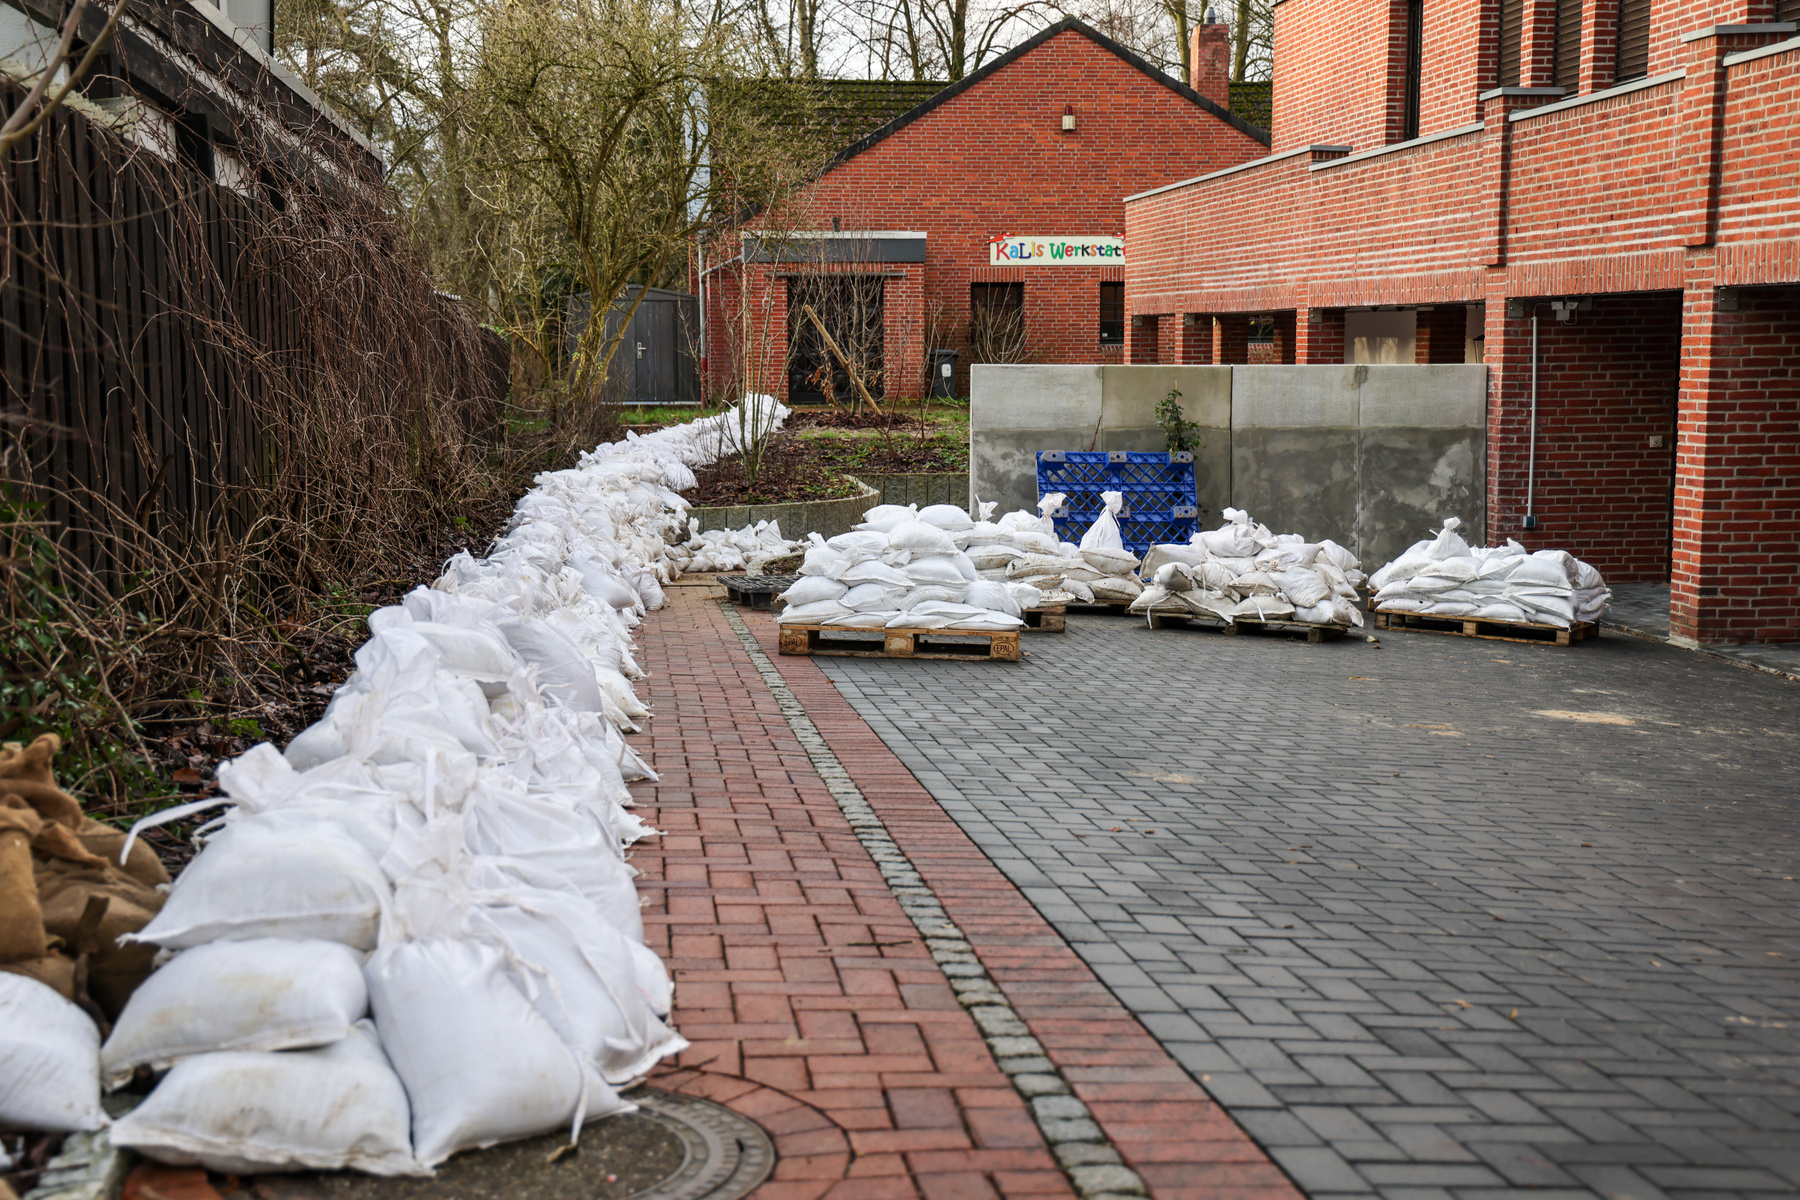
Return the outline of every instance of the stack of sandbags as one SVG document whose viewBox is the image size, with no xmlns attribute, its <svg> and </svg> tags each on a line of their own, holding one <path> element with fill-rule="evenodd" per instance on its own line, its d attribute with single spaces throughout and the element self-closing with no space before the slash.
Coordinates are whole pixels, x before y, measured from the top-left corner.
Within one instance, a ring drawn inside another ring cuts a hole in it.
<svg viewBox="0 0 1800 1200">
<path fill-rule="evenodd" d="M 671 548 L 668 556 L 680 572 L 699 574 L 744 571 L 759 575 L 767 562 L 797 553 L 805 543 L 784 539 L 777 521 L 762 521 L 735 531 L 723 530 L 701 531 L 697 520 L 689 520 L 689 539 Z"/>
<path fill-rule="evenodd" d="M 108 1019 L 116 1015 L 151 968 L 152 950 L 119 944 L 119 939 L 142 928 L 164 904 L 160 889 L 170 878 L 150 848 L 138 845 L 122 866 L 117 859 L 127 835 L 83 815 L 77 801 L 56 785 L 52 762 L 62 743 L 56 734 L 44 734 L 27 746 L 8 742 L 0 752 L 0 970 L 35 979 L 69 1000 L 92 1006 Z M 77 989 L 77 959 L 82 962 L 82 987 Z"/>
<path fill-rule="evenodd" d="M 969 554 L 957 547 L 956 535 L 973 533 L 978 525 L 966 511 L 951 505 L 934 505 L 919 511 L 910 506 L 881 505 L 866 511 L 864 522 L 851 532 L 826 540 L 814 534 L 799 573 L 803 577 L 779 597 L 785 604 L 778 623 L 835 627 L 996 631 L 1022 627 L 1022 610 L 1041 606 L 1043 596 L 1036 588 L 981 578 Z"/>
<path fill-rule="evenodd" d="M 1456 532 L 1461 520 L 1450 517 L 1435 538 L 1420 541 L 1369 578 L 1376 591 L 1373 603 L 1382 611 L 1569 627 L 1576 622 L 1596 622 L 1609 605 L 1610 593 L 1597 569 L 1562 550 L 1529 551 L 1511 538 L 1504 546 L 1471 548 Z"/>
<path fill-rule="evenodd" d="M 1226 522 L 1217 530 L 1197 532 L 1189 545 L 1158 545 L 1145 556 L 1143 567 L 1151 582 L 1132 607 L 1132 612 L 1180 612 L 1223 620 L 1283 621 L 1341 626 L 1362 625 L 1362 615 L 1355 604 L 1356 588 L 1363 578 L 1356 556 L 1333 541 L 1308 542 L 1299 534 L 1276 535 L 1238 509 L 1225 509 Z"/>
<path fill-rule="evenodd" d="M 152 949 L 118 942 L 145 926 L 163 905 L 168 874 L 148 847 L 137 844 L 119 865 L 127 835 L 83 815 L 77 801 L 57 785 L 52 764 L 61 739 L 47 733 L 26 746 L 10 742 L 0 749 L 0 1126 L 59 1132 L 96 1129 L 105 1124 L 98 1079 L 99 1020 L 116 1016 L 152 969 Z"/>
<path fill-rule="evenodd" d="M 1059 492 L 1041 498 L 1038 515 L 1022 510 L 1004 515 L 996 522 L 980 521 L 958 537 L 982 579 L 1037 588 L 1043 605 L 1075 603 L 1128 603 L 1140 589 L 1132 576 L 1138 561 L 1121 547 L 1091 546 L 1086 538 L 1081 546 L 1057 540 L 1051 515 L 1067 498 Z"/>
<path fill-rule="evenodd" d="M 731 414 L 597 448 L 571 470 L 541 474 L 488 558 L 457 555 L 437 582 L 374 614 L 354 672 L 318 722 L 279 753 L 265 743 L 218 770 L 224 797 L 157 813 L 154 823 L 229 804 L 153 919 L 128 939 L 132 953 L 173 955 L 131 995 L 100 1053 L 44 995 L 86 1019 L 42 984 L 0 976 L 0 1120 L 6 1120 L 18 1048 L 48 1040 L 61 1056 L 60 1085 L 97 1096 L 102 1064 L 114 1084 L 142 1068 L 167 1072 L 146 1101 L 114 1126 L 113 1141 L 165 1162 L 239 1172 L 353 1168 L 384 1174 L 426 1173 L 456 1150 L 563 1128 L 627 1107 L 614 1091 L 686 1044 L 662 1022 L 673 1003 L 669 975 L 646 944 L 627 848 L 650 830 L 628 812 L 627 779 L 653 777 L 620 734 L 648 713 L 632 692 L 631 631 L 673 573 L 666 549 L 682 527 L 680 490 L 731 441 Z M 141 847 L 113 843 L 104 852 L 129 869 Z M 79 1119 L 102 1122 L 95 1100 Z M 756 419 L 779 419 L 770 401 Z"/>
</svg>

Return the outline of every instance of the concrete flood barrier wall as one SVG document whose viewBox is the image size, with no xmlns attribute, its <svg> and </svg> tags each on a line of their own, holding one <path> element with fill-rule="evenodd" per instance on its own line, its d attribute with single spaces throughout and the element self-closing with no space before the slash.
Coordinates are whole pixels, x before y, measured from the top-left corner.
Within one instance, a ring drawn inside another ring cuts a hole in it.
<svg viewBox="0 0 1800 1200">
<path fill-rule="evenodd" d="M 1181 390 L 1184 415 L 1197 423 L 1196 496 L 1202 529 L 1216 525 L 1225 506 L 1241 507 L 1276 531 L 1335 538 L 1372 566 L 1389 560 L 1448 516 L 1461 516 L 1471 541 L 1485 535 L 1486 368 L 1482 366 L 976 366 L 972 372 L 970 497 L 1000 501 L 1000 511 L 1036 506 L 1036 451 L 1052 449 L 1163 449 L 1166 444 L 1153 410 L 1171 388 Z"/>
</svg>

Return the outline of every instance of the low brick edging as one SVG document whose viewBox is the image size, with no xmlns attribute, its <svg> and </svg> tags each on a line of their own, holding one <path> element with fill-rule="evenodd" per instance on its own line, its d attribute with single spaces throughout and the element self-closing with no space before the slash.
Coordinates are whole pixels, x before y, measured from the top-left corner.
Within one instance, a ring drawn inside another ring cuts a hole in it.
<svg viewBox="0 0 1800 1200">
<path fill-rule="evenodd" d="M 776 624 L 768 615 L 745 612 L 745 620 L 831 749 L 969 942 L 985 967 L 1114 1146 L 1160 1200 L 1299 1200 L 1301 1193 L 1251 1139 L 1159 1045 L 892 753 L 810 658 L 778 656 Z"/>
</svg>

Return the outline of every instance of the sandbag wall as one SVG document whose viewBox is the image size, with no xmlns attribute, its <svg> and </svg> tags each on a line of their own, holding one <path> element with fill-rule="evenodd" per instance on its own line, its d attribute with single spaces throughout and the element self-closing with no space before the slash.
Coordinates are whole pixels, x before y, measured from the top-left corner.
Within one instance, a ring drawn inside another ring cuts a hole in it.
<svg viewBox="0 0 1800 1200">
<path fill-rule="evenodd" d="M 279 752 L 265 743 L 218 770 L 225 797 L 160 813 L 165 820 L 228 804 L 136 943 L 171 955 L 128 1000 L 103 1048 L 90 1018 L 41 982 L 0 974 L 0 1123 L 72 1131 L 105 1125 L 100 1088 L 166 1069 L 145 1102 L 112 1126 L 112 1140 L 166 1162 L 234 1172 L 354 1168 L 381 1174 L 424 1174 L 455 1151 L 580 1124 L 627 1107 L 616 1091 L 686 1044 L 664 1021 L 673 1003 L 669 975 L 646 945 L 627 847 L 652 832 L 630 813 L 628 781 L 655 777 L 621 737 L 649 714 L 634 695 L 633 627 L 662 601 L 693 470 L 734 450 L 743 410 L 599 447 L 570 469 L 539 475 L 489 556 L 456 555 L 436 582 L 373 614 L 353 673 L 319 721 Z M 787 411 L 766 396 L 746 399 L 748 422 L 777 426 Z"/>
</svg>

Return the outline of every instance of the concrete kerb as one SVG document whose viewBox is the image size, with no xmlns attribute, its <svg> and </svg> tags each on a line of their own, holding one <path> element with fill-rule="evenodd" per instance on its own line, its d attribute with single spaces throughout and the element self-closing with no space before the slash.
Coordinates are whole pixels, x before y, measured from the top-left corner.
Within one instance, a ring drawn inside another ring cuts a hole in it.
<svg viewBox="0 0 1800 1200">
<path fill-rule="evenodd" d="M 998 1066 L 1021 1095 L 1051 1150 L 1083 1200 L 1123 1200 L 1148 1196 L 1146 1183 L 1125 1164 L 1087 1108 L 987 972 L 965 936 L 889 832 L 729 600 L 719 600 L 720 607 L 787 722 L 852 829 L 949 982 L 959 1002 L 975 1022 Z"/>
</svg>

